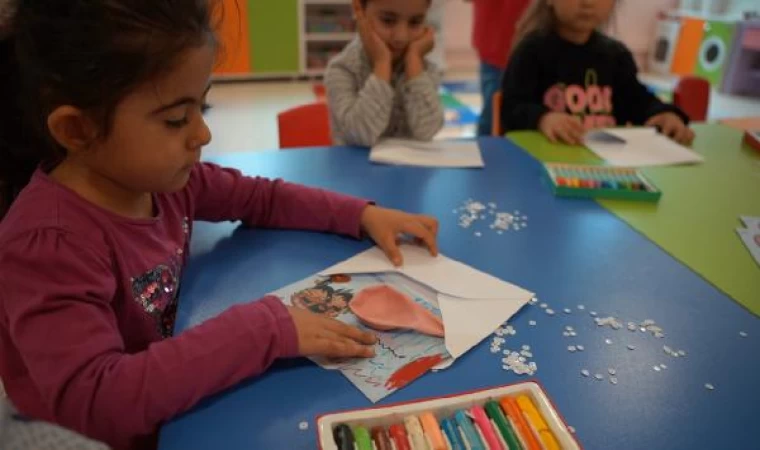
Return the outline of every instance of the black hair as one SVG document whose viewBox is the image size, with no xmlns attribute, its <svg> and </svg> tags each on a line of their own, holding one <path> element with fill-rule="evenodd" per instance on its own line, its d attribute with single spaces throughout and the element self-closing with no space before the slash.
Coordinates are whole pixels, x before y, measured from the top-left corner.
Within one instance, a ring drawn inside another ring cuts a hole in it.
<svg viewBox="0 0 760 450">
<path fill-rule="evenodd" d="M 47 116 L 60 105 L 72 105 L 88 113 L 98 126 L 101 136 L 107 136 L 115 109 L 120 101 L 137 87 L 172 69 L 183 52 L 210 43 L 217 44 L 213 19 L 222 17 L 217 12 L 218 1 L 209 0 L 18 0 L 18 9 L 12 21 L 10 37 L 0 41 L 0 99 L 5 103 L 0 105 L 0 220 L 38 166 L 53 167 L 65 157 L 65 150 L 52 139 L 47 128 Z"/>
</svg>

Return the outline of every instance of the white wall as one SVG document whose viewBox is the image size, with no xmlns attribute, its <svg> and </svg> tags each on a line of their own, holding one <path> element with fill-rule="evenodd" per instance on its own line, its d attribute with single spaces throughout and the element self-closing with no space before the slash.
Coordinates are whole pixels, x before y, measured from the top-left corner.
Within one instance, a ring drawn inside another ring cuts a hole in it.
<svg viewBox="0 0 760 450">
<path fill-rule="evenodd" d="M 444 9 L 443 27 L 444 37 L 444 45 L 446 54 L 447 66 L 450 70 L 476 70 L 478 62 L 477 56 L 471 45 L 472 17 L 472 5 L 462 0 L 438 0 L 442 5 Z"/>
<path fill-rule="evenodd" d="M 714 12 L 720 12 L 722 17 L 739 19 L 742 11 L 751 10 L 760 11 L 760 0 L 618 0 L 617 10 L 608 32 L 625 43 L 632 51 L 640 67 L 645 67 L 644 62 L 648 53 L 658 16 L 662 12 L 681 7 L 695 8 L 697 10 L 704 8 Z M 477 57 L 471 46 L 472 5 L 462 0 L 435 0 L 444 10 L 443 29 L 447 66 L 449 70 L 474 70 L 477 66 Z"/>
<path fill-rule="evenodd" d="M 609 28 L 608 33 L 624 42 L 632 52 L 640 68 L 644 62 L 654 34 L 658 15 L 663 12 L 677 6 L 677 0 L 619 0 Z"/>
</svg>

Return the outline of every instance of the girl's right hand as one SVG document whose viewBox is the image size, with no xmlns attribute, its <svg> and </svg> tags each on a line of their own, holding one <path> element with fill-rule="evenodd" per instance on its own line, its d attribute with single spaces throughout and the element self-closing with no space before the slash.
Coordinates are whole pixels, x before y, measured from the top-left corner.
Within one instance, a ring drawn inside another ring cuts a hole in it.
<svg viewBox="0 0 760 450">
<path fill-rule="evenodd" d="M 386 64 L 390 65 L 392 62 L 392 53 L 387 45 L 377 34 L 368 20 L 361 5 L 360 0 L 353 0 L 353 8 L 357 23 L 358 32 L 365 50 L 370 58 L 374 67 L 380 64 Z"/>
<path fill-rule="evenodd" d="M 374 357 L 374 345 L 377 340 L 373 334 L 361 331 L 357 328 L 334 319 L 316 314 L 302 308 L 287 306 L 288 311 L 296 327 L 298 339 L 299 354 L 303 356 L 319 356 L 333 358 Z"/>
<path fill-rule="evenodd" d="M 539 130 L 553 143 L 561 142 L 566 144 L 575 145 L 581 145 L 583 137 L 585 131 L 583 126 L 577 118 L 566 113 L 550 112 L 543 115 L 539 122 Z"/>
</svg>

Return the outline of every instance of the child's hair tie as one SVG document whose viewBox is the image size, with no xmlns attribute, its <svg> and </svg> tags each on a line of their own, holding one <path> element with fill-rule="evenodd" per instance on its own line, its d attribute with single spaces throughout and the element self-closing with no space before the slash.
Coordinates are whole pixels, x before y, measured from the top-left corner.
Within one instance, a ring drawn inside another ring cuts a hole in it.
<svg viewBox="0 0 760 450">
<path fill-rule="evenodd" d="M 18 0 L 0 0 L 0 40 L 3 40 L 9 37 L 13 31 L 13 23 L 18 7 Z"/>
</svg>

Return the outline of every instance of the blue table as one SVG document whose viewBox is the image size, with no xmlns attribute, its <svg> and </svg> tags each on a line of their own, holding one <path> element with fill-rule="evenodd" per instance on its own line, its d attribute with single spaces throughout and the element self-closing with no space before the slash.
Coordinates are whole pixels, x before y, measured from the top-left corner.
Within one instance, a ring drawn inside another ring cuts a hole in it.
<svg viewBox="0 0 760 450">
<path fill-rule="evenodd" d="M 518 332 L 504 348 L 530 345 L 538 368 L 537 376 L 586 449 L 701 448 L 758 448 L 755 426 L 760 415 L 760 387 L 754 379 L 760 369 L 760 321 L 593 201 L 554 198 L 542 180 L 540 164 L 508 140 L 481 139 L 485 170 L 436 170 L 368 165 L 366 150 L 340 148 L 232 155 L 213 158 L 214 162 L 240 168 L 246 173 L 277 177 L 371 198 L 384 205 L 436 215 L 441 219 L 440 246 L 444 254 L 536 292 L 557 314 L 551 318 L 538 306 L 525 307 L 511 322 Z M 371 406 L 364 396 L 339 374 L 323 370 L 304 360 L 278 362 L 267 374 L 208 400 L 162 429 L 160 449 L 316 449 L 315 417 L 326 412 Z M 234 224 L 197 224 L 192 241 L 192 256 L 184 276 L 177 325 L 179 333 L 237 303 L 253 299 L 312 274 L 368 247 L 368 243 L 328 235 L 243 229 Z M 523 379 L 501 369 L 500 355 L 491 354 L 486 341 L 447 370 L 425 376 L 386 399 L 383 404 L 517 382 Z M 452 211 L 469 198 L 498 204 L 500 211 L 519 210 L 530 218 L 528 228 L 499 235 L 486 228 L 481 237 L 459 227 Z M 643 333 L 597 327 L 589 311 L 630 321 L 655 320 L 666 332 L 665 340 Z M 610 367 L 617 369 L 618 385 L 580 376 L 583 368 L 605 375 Z M 663 345 L 685 350 L 688 356 L 676 359 L 663 353 Z M 565 325 L 574 326 L 578 338 L 562 337 Z M 584 344 L 585 352 L 569 353 L 567 345 Z M 665 362 L 669 369 L 657 373 L 652 366 Z M 302 420 L 312 423 L 309 431 L 298 431 Z M 705 388 L 706 382 L 716 386 L 712 392 Z"/>
</svg>

